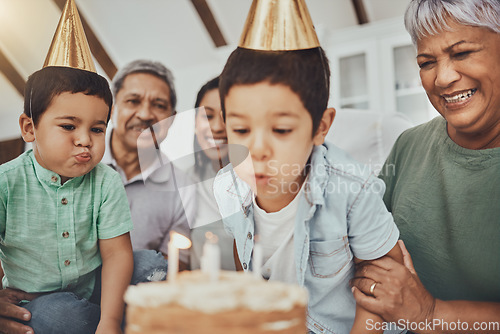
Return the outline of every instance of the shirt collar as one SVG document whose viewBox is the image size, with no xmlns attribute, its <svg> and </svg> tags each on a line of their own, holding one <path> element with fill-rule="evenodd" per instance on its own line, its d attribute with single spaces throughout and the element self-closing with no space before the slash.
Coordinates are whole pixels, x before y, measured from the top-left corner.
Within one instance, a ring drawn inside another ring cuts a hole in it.
<svg viewBox="0 0 500 334">
<path fill-rule="evenodd" d="M 304 189 L 306 197 L 311 204 L 318 205 L 324 205 L 325 202 L 324 197 L 324 191 L 328 183 L 329 178 L 329 174 L 326 165 L 325 156 L 327 152 L 327 147 L 323 145 L 318 145 L 313 148 L 310 160 L 310 169 L 306 181 L 306 188 Z"/>
<path fill-rule="evenodd" d="M 65 185 L 77 182 L 83 180 L 84 175 L 77 177 L 72 178 L 66 181 L 64 185 L 61 185 L 61 177 L 56 173 L 50 170 L 45 168 L 39 164 L 36 158 L 32 149 L 30 149 L 27 153 L 33 164 L 36 176 L 39 181 L 53 187 L 60 187 Z"/>
<path fill-rule="evenodd" d="M 123 184 L 126 185 L 139 181 L 151 181 L 154 183 L 163 183 L 169 181 L 171 174 L 171 163 L 167 156 L 162 152 L 160 150 L 160 154 L 148 168 L 141 168 L 141 173 L 128 180 L 122 168 L 117 163 L 113 156 L 111 146 L 111 138 L 113 130 L 111 122 L 106 133 L 106 143 L 105 152 L 102 159 L 102 162 L 111 166 L 118 172 L 121 177 Z"/>
</svg>

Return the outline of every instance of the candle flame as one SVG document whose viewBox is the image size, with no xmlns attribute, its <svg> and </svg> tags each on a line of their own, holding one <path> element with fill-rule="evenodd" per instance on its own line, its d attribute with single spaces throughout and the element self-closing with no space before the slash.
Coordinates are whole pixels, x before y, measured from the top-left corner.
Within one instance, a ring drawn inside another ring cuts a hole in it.
<svg viewBox="0 0 500 334">
<path fill-rule="evenodd" d="M 192 244 L 190 240 L 191 239 L 189 239 L 183 235 L 176 232 L 171 232 L 170 236 L 171 240 L 171 241 L 176 248 L 181 249 L 185 249 L 190 248 Z"/>
</svg>

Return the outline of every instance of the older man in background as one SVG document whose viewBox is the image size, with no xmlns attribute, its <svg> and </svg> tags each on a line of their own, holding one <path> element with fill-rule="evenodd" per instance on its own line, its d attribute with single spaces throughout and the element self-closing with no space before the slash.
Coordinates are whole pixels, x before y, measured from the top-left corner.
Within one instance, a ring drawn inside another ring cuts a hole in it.
<svg viewBox="0 0 500 334">
<path fill-rule="evenodd" d="M 146 60 L 136 60 L 124 66 L 115 76 L 112 83 L 114 102 L 111 117 L 113 127 L 108 129 L 106 152 L 102 161 L 110 165 L 118 171 L 122 178 L 129 201 L 134 226 L 131 237 L 134 250 L 143 249 L 151 249 L 160 252 L 168 259 L 168 245 L 171 230 L 189 237 L 190 228 L 188 223 L 195 215 L 195 192 L 183 187 L 189 183 L 185 175 L 173 166 L 159 149 L 159 145 L 166 137 L 175 115 L 176 95 L 171 71 L 160 63 Z M 188 269 L 189 261 L 188 251 L 181 251 L 179 269 Z"/>
</svg>

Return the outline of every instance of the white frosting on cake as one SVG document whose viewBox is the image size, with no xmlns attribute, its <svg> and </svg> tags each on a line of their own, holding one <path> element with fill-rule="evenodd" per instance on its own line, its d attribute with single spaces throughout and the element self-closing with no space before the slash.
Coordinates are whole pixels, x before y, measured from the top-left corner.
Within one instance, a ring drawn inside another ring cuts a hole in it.
<svg viewBox="0 0 500 334">
<path fill-rule="evenodd" d="M 275 281 L 267 281 L 255 278 L 253 275 L 241 272 L 220 271 L 219 281 L 211 281 L 209 276 L 199 271 L 180 273 L 175 283 L 160 282 L 142 283 L 135 286 L 129 286 L 125 296 L 125 301 L 131 305 L 146 307 L 154 307 L 162 305 L 176 304 L 189 309 L 207 313 L 213 313 L 241 308 L 249 309 L 253 311 L 289 311 L 296 305 L 306 305 L 308 297 L 306 289 L 299 286 Z"/>
<path fill-rule="evenodd" d="M 271 331 L 280 331 L 285 330 L 294 326 L 295 326 L 300 323 L 301 319 L 293 319 L 291 320 L 287 320 L 271 322 L 262 324 L 260 327 L 264 330 Z"/>
</svg>

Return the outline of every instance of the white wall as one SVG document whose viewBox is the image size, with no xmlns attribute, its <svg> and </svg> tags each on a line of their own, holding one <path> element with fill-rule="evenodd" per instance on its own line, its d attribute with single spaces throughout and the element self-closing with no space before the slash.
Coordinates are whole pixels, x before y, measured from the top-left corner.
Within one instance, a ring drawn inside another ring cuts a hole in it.
<svg viewBox="0 0 500 334">
<path fill-rule="evenodd" d="M 2 92 L 0 102 L 0 141 L 7 140 L 20 137 L 20 132 L 18 123 L 18 119 L 23 110 L 23 99 L 14 87 L 6 79 L 0 71 L 0 92 Z"/>
</svg>

